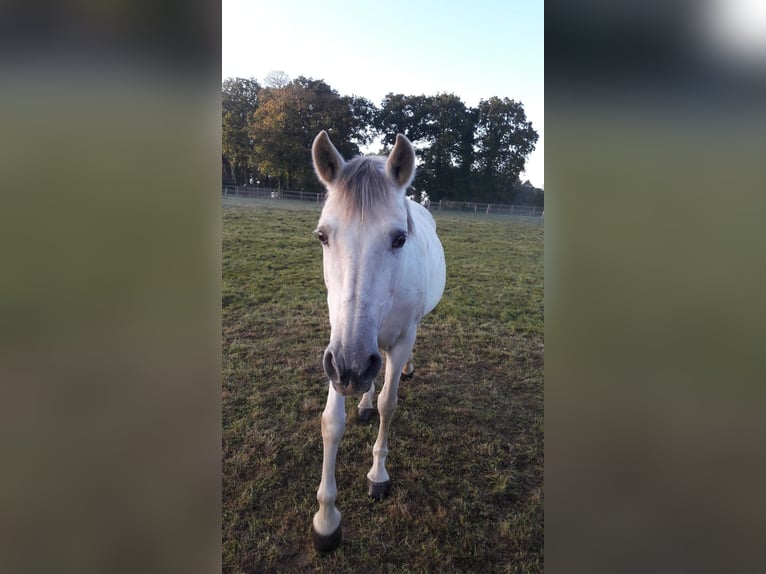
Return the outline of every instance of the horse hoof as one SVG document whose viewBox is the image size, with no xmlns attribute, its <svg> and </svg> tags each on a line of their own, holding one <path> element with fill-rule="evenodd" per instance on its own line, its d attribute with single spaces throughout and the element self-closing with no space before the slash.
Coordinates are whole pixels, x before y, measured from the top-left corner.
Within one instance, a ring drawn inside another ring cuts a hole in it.
<svg viewBox="0 0 766 574">
<path fill-rule="evenodd" d="M 401 378 L 401 380 L 409 380 L 413 378 L 414 374 L 414 368 L 408 373 L 402 373 Z"/>
<path fill-rule="evenodd" d="M 378 501 L 384 499 L 388 495 L 390 488 L 390 480 L 382 483 L 372 482 L 368 477 L 368 496 L 374 500 Z"/>
<path fill-rule="evenodd" d="M 402 370 L 401 377 L 399 377 L 403 380 L 408 380 L 412 378 L 414 373 L 414 366 L 412 362 L 408 362 L 404 369 Z"/>
<path fill-rule="evenodd" d="M 312 526 L 311 533 L 312 542 L 314 547 L 317 552 L 330 552 L 338 548 L 342 540 L 342 534 L 341 525 L 339 524 L 336 530 L 332 533 L 328 535 L 322 535 L 317 533 Z"/>
<path fill-rule="evenodd" d="M 377 412 L 375 408 L 358 408 L 358 418 L 360 422 L 366 423 L 370 421 L 374 417 Z"/>
</svg>

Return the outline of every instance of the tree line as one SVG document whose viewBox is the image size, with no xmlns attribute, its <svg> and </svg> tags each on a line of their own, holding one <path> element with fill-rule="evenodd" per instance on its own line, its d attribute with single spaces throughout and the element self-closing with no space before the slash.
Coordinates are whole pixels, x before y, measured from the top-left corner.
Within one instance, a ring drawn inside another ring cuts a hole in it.
<svg viewBox="0 0 766 574">
<path fill-rule="evenodd" d="M 222 83 L 223 175 L 239 185 L 247 184 L 251 178 L 264 186 L 320 191 L 321 187 L 314 174 L 310 159 L 311 142 L 319 130 L 326 129 L 336 147 L 347 158 L 360 154 L 360 149 L 382 138 L 382 155 L 391 150 L 397 133 L 405 134 L 416 146 L 419 162 L 417 175 L 411 190 L 414 195 L 426 194 L 433 200 L 481 201 L 543 205 L 543 191 L 518 178 L 539 137 L 526 117 L 522 103 L 507 98 L 491 97 L 474 107 L 466 106 L 457 95 L 444 93 L 431 96 L 388 93 L 379 107 L 364 97 L 341 95 L 324 81 L 300 76 L 292 80 L 282 72 L 271 72 L 261 85 L 256 79 L 230 78 Z"/>
</svg>

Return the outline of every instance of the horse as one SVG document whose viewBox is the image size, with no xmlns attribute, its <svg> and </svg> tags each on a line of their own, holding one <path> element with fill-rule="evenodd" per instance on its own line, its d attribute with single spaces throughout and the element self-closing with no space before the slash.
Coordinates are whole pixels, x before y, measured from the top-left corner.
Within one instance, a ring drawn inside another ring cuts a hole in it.
<svg viewBox="0 0 766 574">
<path fill-rule="evenodd" d="M 412 352 L 419 323 L 440 301 L 445 287 L 446 269 L 443 247 L 436 233 L 436 223 L 427 209 L 406 197 L 406 190 L 414 178 L 416 158 L 412 143 L 400 133 L 388 157 L 360 156 L 346 161 L 331 142 L 324 129 L 315 138 L 311 146 L 314 170 L 328 193 L 314 234 L 322 244 L 324 281 L 326 286 L 331 334 L 322 361 L 324 371 L 330 381 L 326 405 L 321 417 L 323 459 L 321 479 L 317 494 L 319 509 L 313 517 L 311 533 L 315 550 L 322 552 L 334 550 L 342 541 L 341 514 L 335 504 L 337 495 L 335 468 L 338 447 L 346 426 L 345 398 L 359 394 L 358 416 L 361 421 L 368 421 L 376 412 L 372 402 L 375 392 L 375 380 L 382 367 L 381 350 L 385 355 L 386 362 L 384 383 L 377 400 L 379 431 L 373 447 L 373 464 L 367 475 L 368 495 L 375 500 L 382 500 L 390 490 L 390 478 L 385 465 L 388 449 L 388 432 L 396 406 L 400 377 L 413 374 Z"/>
</svg>

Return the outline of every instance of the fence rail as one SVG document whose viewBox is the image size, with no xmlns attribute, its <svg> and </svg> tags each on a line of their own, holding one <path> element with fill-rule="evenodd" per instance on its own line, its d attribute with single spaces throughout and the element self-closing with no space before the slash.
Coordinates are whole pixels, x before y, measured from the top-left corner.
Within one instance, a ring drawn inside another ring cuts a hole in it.
<svg viewBox="0 0 766 574">
<path fill-rule="evenodd" d="M 518 216 L 539 217 L 543 216 L 543 207 L 507 204 L 467 202 L 440 200 L 430 202 L 427 206 L 430 211 L 456 211 L 490 215 L 511 215 Z M 274 188 L 243 186 L 222 186 L 222 193 L 223 197 L 244 197 L 274 199 L 286 199 L 311 202 L 321 204 L 324 200 L 325 194 L 303 191 L 282 190 Z"/>
<path fill-rule="evenodd" d="M 325 193 L 318 193 L 302 191 L 282 190 L 276 188 L 241 186 L 222 186 L 222 195 L 225 197 L 250 197 L 255 198 L 288 199 L 318 203 L 323 203 Z"/>
</svg>

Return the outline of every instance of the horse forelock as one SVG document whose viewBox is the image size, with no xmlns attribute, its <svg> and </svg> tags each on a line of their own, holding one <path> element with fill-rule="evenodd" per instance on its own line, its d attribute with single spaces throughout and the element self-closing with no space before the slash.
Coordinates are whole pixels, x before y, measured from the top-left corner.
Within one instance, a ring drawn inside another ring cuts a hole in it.
<svg viewBox="0 0 766 574">
<path fill-rule="evenodd" d="M 358 218 L 363 221 L 380 213 L 387 210 L 394 210 L 399 201 L 404 200 L 407 216 L 407 222 L 408 232 L 412 233 L 412 222 L 408 203 L 388 178 L 385 173 L 385 158 L 376 156 L 365 156 L 355 158 L 347 162 L 338 180 L 329 191 L 328 197 L 338 202 L 346 218 Z"/>
</svg>

